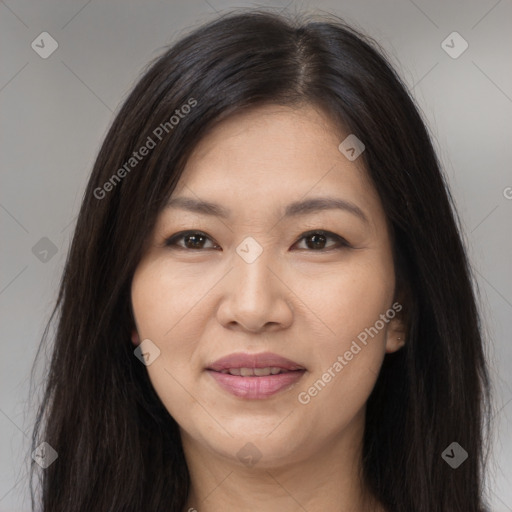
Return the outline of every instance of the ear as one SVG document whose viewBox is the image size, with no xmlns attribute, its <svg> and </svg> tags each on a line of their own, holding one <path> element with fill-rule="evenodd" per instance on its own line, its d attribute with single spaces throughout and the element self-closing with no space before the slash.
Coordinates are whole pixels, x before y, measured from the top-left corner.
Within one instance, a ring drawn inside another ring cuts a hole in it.
<svg viewBox="0 0 512 512">
<path fill-rule="evenodd" d="M 407 330 L 403 321 L 399 316 L 395 316 L 389 323 L 386 335 L 386 353 L 392 353 L 397 351 L 405 345 L 406 341 L 406 334 Z"/>
<path fill-rule="evenodd" d="M 134 328 L 132 331 L 131 337 L 132 343 L 136 346 L 137 346 L 141 343 L 140 338 L 136 329 Z"/>
</svg>

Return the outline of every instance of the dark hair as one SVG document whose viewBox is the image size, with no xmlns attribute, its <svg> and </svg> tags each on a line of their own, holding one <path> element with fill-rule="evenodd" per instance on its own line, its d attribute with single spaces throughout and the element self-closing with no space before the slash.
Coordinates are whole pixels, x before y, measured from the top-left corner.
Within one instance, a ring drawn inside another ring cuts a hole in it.
<svg viewBox="0 0 512 512">
<path fill-rule="evenodd" d="M 130 335 L 134 325 L 130 296 L 131 280 L 159 212 L 172 192 L 195 145 L 218 121 L 244 109 L 265 104 L 294 106 L 311 105 L 323 110 L 340 129 L 356 135 L 364 144 L 363 162 L 380 198 L 393 235 L 398 294 L 407 318 L 407 346 L 393 354 L 387 354 L 367 407 L 363 454 L 364 479 L 375 496 L 390 512 L 480 512 L 484 509 L 482 488 L 489 400 L 489 381 L 484 357 L 479 314 L 455 208 L 426 128 L 410 95 L 377 44 L 335 17 L 297 19 L 261 10 L 224 15 L 185 36 L 152 62 L 116 116 L 97 157 L 82 204 L 56 304 L 36 357 L 58 312 L 58 325 L 46 384 L 33 435 L 33 449 L 44 440 L 56 450 L 59 458 L 40 475 L 43 512 L 171 510 L 181 512 L 188 496 L 190 480 L 177 425 L 153 389 L 144 366 L 134 356 Z M 440 455 L 455 440 L 470 456 L 458 469 L 452 469 Z M 135 150 L 150 142 L 156 143 L 145 157 L 126 166 Z"/>
</svg>

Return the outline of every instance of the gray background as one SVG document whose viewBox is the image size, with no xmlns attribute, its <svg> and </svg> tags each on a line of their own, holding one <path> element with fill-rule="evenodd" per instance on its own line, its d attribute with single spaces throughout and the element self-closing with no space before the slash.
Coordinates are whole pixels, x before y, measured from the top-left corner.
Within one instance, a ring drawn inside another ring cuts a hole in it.
<svg viewBox="0 0 512 512">
<path fill-rule="evenodd" d="M 119 0 L 35 1 L 0 1 L 2 64 L 0 71 L 0 102 L 2 111 L 0 215 L 2 262 L 0 273 L 0 296 L 3 356 L 0 361 L 0 511 L 28 511 L 27 473 L 30 459 L 29 442 L 37 394 L 29 390 L 29 374 L 39 340 L 52 307 L 84 188 L 100 143 L 120 103 L 127 94 L 145 64 L 183 33 L 228 8 L 250 6 L 286 7 L 287 2 L 254 3 L 207 0 L 180 2 Z M 434 1 L 429 0 L 289 2 L 289 9 L 333 11 L 378 40 L 386 49 L 423 110 L 457 202 L 481 293 L 495 390 L 495 441 L 487 493 L 495 511 L 512 511 L 512 393 L 510 332 L 512 327 L 512 249 L 510 223 L 512 211 L 511 135 L 512 131 L 512 2 L 508 0 Z M 455 60 L 444 51 L 440 43 L 455 30 L 470 44 L 467 50 Z M 51 56 L 44 60 L 30 46 L 43 31 L 49 32 L 60 46 Z M 56 246 L 56 255 L 32 249 L 45 236 Z M 37 375 L 44 376 L 44 361 Z"/>
</svg>

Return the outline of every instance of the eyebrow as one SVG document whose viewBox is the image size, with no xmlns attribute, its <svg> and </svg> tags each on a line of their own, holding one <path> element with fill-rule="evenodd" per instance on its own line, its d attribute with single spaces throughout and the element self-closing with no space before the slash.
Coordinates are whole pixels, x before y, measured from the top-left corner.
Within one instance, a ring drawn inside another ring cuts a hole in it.
<svg viewBox="0 0 512 512">
<path fill-rule="evenodd" d="M 285 207 L 284 217 L 294 217 L 326 210 L 339 209 L 350 213 L 356 216 L 369 225 L 369 220 L 363 211 L 356 205 L 343 199 L 331 197 L 321 197 L 293 202 Z M 173 197 L 167 203 L 165 208 L 176 208 L 200 214 L 214 216 L 226 219 L 230 218 L 231 212 L 223 206 L 210 202 L 187 197 Z"/>
</svg>

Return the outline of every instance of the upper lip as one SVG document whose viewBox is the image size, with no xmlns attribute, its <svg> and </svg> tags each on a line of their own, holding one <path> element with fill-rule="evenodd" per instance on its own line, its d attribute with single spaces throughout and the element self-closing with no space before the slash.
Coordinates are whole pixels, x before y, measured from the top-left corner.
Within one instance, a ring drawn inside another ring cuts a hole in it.
<svg viewBox="0 0 512 512">
<path fill-rule="evenodd" d="M 299 364 L 276 354 L 266 352 L 268 353 L 258 353 L 254 354 L 242 353 L 234 353 L 219 359 L 209 365 L 207 369 L 216 371 L 220 371 L 235 368 L 255 368 L 278 367 L 289 371 L 298 370 L 305 370 L 305 368 Z"/>
</svg>

